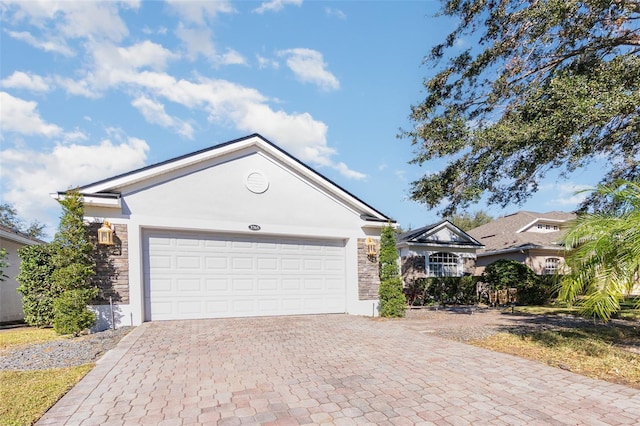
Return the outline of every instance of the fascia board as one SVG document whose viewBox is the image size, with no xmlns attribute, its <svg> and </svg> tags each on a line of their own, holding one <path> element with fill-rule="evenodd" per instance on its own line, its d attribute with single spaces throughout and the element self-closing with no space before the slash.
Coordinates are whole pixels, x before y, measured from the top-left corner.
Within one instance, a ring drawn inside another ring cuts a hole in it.
<svg viewBox="0 0 640 426">
<path fill-rule="evenodd" d="M 537 223 L 542 221 L 545 222 L 552 222 L 560 224 L 566 222 L 566 220 L 560 219 L 547 219 L 543 217 L 541 217 L 535 219 L 515 232 L 515 233 L 519 233 L 523 232 L 527 229 L 528 229 Z"/>
<path fill-rule="evenodd" d="M 23 244 L 28 245 L 34 245 L 43 244 L 39 242 L 15 233 L 9 232 L 3 229 L 0 229 L 0 237 L 14 242 Z"/>
<path fill-rule="evenodd" d="M 261 147 L 268 153 L 292 169 L 297 173 L 304 176 L 316 185 L 324 190 L 328 194 L 333 194 L 333 198 L 341 202 L 341 204 L 350 206 L 351 210 L 359 214 L 365 213 L 373 217 L 376 217 L 386 222 L 389 219 L 382 214 L 356 198 L 352 195 L 312 169 L 299 161 L 287 155 L 284 155 L 282 151 L 269 144 L 262 142 Z"/>
<path fill-rule="evenodd" d="M 97 207 L 118 208 L 122 208 L 121 198 L 120 194 L 89 194 L 81 193 L 82 199 L 84 204 L 88 206 Z M 50 194 L 51 197 L 57 200 L 63 200 L 66 194 L 61 192 L 57 193 Z"/>
<path fill-rule="evenodd" d="M 445 247 L 449 248 L 472 249 L 479 250 L 485 247 L 484 245 L 479 246 L 471 245 L 444 243 L 439 244 L 435 243 L 423 243 L 409 242 L 405 242 L 405 243 L 397 245 L 397 247 L 408 247 L 431 248 L 441 248 Z"/>
<path fill-rule="evenodd" d="M 539 250 L 562 251 L 564 247 L 543 246 L 533 245 L 529 244 L 529 245 L 518 247 L 514 247 L 503 249 L 490 251 L 486 251 L 478 254 L 479 257 L 482 257 L 495 255 L 516 252 L 534 250 Z"/>
<path fill-rule="evenodd" d="M 145 168 L 133 173 L 127 174 L 89 186 L 81 188 L 82 193 L 90 194 L 103 192 L 126 186 L 190 166 L 191 165 L 206 161 L 212 158 L 223 156 L 233 152 L 245 149 L 246 147 L 261 141 L 259 137 L 253 137 L 232 144 L 228 144 L 220 147 L 185 157 L 159 165 L 155 167 Z"/>
<path fill-rule="evenodd" d="M 441 223 L 435 226 L 417 237 L 415 238 L 420 238 L 428 236 L 436 233 L 440 230 L 444 228 L 448 229 L 453 233 L 467 240 L 472 243 L 477 244 L 477 247 L 480 248 L 484 247 L 484 246 L 468 234 L 458 228 L 447 220 L 446 220 Z M 424 244 L 430 244 L 430 243 L 410 243 L 415 245 Z M 456 246 L 465 246 L 463 245 L 457 245 L 451 244 L 452 247 Z M 431 243 L 434 244 L 438 243 Z"/>
</svg>

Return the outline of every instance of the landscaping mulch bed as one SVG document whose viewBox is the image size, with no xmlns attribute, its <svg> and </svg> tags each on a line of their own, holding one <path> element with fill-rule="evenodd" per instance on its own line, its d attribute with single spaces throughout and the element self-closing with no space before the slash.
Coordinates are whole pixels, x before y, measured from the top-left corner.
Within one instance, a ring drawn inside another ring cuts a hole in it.
<svg viewBox="0 0 640 426">
<path fill-rule="evenodd" d="M 95 362 L 106 352 L 115 347 L 122 338 L 134 328 L 132 327 L 122 327 L 115 330 L 109 330 L 88 334 L 73 338 L 63 338 L 43 343 L 27 345 L 6 350 L 0 351 L 0 370 L 41 370 L 76 366 Z"/>
</svg>

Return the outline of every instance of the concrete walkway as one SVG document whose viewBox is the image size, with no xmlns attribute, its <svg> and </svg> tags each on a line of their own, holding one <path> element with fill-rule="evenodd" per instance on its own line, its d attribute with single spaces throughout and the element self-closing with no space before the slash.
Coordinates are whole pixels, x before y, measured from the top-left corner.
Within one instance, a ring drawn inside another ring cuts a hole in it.
<svg viewBox="0 0 640 426">
<path fill-rule="evenodd" d="M 153 322 L 138 327 L 122 340 L 117 348 L 107 353 L 93 370 L 39 421 L 38 425 L 118 425 L 127 424 L 170 425 L 214 424 L 227 425 L 254 424 L 293 425 L 301 424 L 456 425 L 614 425 L 640 424 L 640 390 L 595 380 L 526 360 L 434 337 L 403 325 L 402 321 L 386 321 L 343 315 L 310 316 Z"/>
</svg>

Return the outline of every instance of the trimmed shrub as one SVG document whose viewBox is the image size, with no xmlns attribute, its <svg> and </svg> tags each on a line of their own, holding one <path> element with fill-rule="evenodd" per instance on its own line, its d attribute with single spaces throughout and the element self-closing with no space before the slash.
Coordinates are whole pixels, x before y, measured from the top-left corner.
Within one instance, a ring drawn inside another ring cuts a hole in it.
<svg viewBox="0 0 640 426">
<path fill-rule="evenodd" d="M 53 254 L 50 245 L 34 245 L 21 247 L 18 252 L 21 259 L 20 270 L 17 280 L 21 285 L 16 290 L 23 295 L 23 308 L 26 324 L 38 327 L 53 327 L 54 312 L 53 303 L 55 299 L 63 291 L 50 279 L 55 268 L 52 259 Z"/>
<path fill-rule="evenodd" d="M 59 334 L 70 334 L 77 335 L 88 328 L 95 324 L 97 318 L 95 313 L 86 309 L 89 303 L 97 294 L 97 289 L 77 289 L 66 291 L 56 298 L 53 304 L 54 312 L 53 328 Z"/>
<path fill-rule="evenodd" d="M 517 288 L 517 304 L 526 305 L 542 305 L 548 302 L 553 298 L 557 296 L 559 277 L 555 275 L 541 276 L 537 276 L 534 271 L 525 264 L 512 260 L 501 259 L 487 266 L 481 277 L 482 281 L 489 285 L 489 287 L 495 290 L 509 288 Z"/>
<path fill-rule="evenodd" d="M 416 280 L 406 289 L 412 298 L 410 299 L 423 302 L 418 304 L 430 304 L 434 302 L 438 302 L 444 305 L 449 304 L 471 304 L 476 303 L 476 285 L 480 277 L 468 276 L 460 277 L 437 277 L 421 278 Z"/>
<path fill-rule="evenodd" d="M 402 279 L 398 277 L 396 278 L 392 278 L 382 281 L 380 285 L 379 295 L 381 303 L 380 314 L 383 317 L 405 317 L 406 300 L 402 290 Z"/>
<path fill-rule="evenodd" d="M 379 291 L 380 311 L 380 315 L 384 317 L 404 317 L 406 306 L 406 299 L 403 290 L 402 281 L 399 274 L 398 257 L 396 246 L 395 231 L 389 224 L 382 229 L 380 247 L 379 266 L 380 286 Z"/>
</svg>

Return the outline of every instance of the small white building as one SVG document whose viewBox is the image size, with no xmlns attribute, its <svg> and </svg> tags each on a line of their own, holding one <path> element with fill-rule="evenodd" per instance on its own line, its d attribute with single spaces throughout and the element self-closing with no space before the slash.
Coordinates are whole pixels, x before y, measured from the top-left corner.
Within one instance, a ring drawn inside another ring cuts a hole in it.
<svg viewBox="0 0 640 426">
<path fill-rule="evenodd" d="M 379 239 L 381 228 L 393 220 L 340 187 L 259 135 L 255 134 L 190 154 L 97 182 L 79 188 L 84 198 L 86 220 L 92 223 L 95 230 L 108 221 L 114 232 L 114 246 L 99 246 L 104 255 L 98 265 L 98 286 L 116 303 L 115 323 L 127 325 L 157 320 L 328 313 L 377 314 L 379 280 L 377 261 L 368 256 L 367 238 Z M 103 318 L 109 319 L 106 304 L 95 307 Z M 63 191 L 55 197 L 65 197 Z"/>
<path fill-rule="evenodd" d="M 30 245 L 45 244 L 40 240 L 0 224 L 0 247 L 6 249 L 7 255 L 6 260 L 9 266 L 3 272 L 6 276 L 4 281 L 0 283 L 0 323 L 6 323 L 19 322 L 24 320 L 22 294 L 18 293 L 16 289 L 20 286 L 16 279 L 20 271 L 20 259 L 18 255 L 18 250 L 25 246 Z"/>
</svg>

